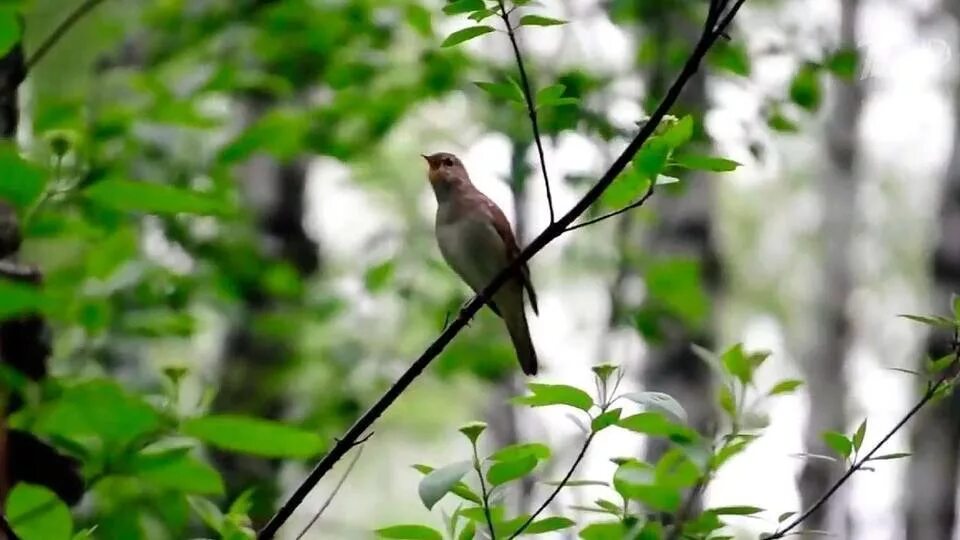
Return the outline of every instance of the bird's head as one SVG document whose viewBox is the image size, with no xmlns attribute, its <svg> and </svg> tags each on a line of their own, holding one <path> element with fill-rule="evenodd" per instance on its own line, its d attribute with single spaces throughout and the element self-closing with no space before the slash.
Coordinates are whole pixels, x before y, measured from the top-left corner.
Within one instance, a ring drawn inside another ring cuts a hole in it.
<svg viewBox="0 0 960 540">
<path fill-rule="evenodd" d="M 429 167 L 428 176 L 432 186 L 439 197 L 443 193 L 462 184 L 469 183 L 469 176 L 459 158 L 450 153 L 444 152 L 421 156 L 427 161 Z"/>
</svg>

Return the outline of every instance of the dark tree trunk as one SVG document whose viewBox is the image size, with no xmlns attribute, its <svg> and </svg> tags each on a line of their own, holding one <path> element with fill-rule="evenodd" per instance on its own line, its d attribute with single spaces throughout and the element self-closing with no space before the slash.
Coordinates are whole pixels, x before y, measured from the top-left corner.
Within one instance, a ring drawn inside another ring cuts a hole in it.
<svg viewBox="0 0 960 540">
<path fill-rule="evenodd" d="M 936 540 L 952 538 L 956 523 L 955 509 L 957 504 L 958 474 L 958 462 L 960 454 L 960 396 L 955 392 L 948 398 L 927 408 L 914 423 L 911 438 L 913 454 L 905 480 L 904 493 L 909 494 L 906 498 L 906 531 L 908 540 Z M 946 176 L 939 214 L 939 235 L 931 260 L 931 269 L 934 283 L 932 305 L 935 312 L 947 310 L 950 294 L 960 294 L 960 85 L 954 89 L 954 145 Z M 945 332 L 935 331 L 927 339 L 927 355 L 931 358 L 939 358 L 948 353 L 951 336 Z M 951 12 L 956 22 L 960 24 L 960 6 L 953 0 L 943 2 Z"/>
<path fill-rule="evenodd" d="M 812 343 L 801 362 L 809 395 L 809 413 L 804 435 L 805 452 L 817 454 L 832 454 L 823 441 L 823 432 L 831 430 L 843 432 L 846 427 L 845 406 L 847 391 L 844 369 L 852 333 L 847 311 L 852 286 L 851 251 L 856 213 L 858 128 L 862 106 L 862 87 L 858 81 L 837 81 L 832 108 L 826 128 L 828 168 L 822 176 L 821 197 L 825 217 L 821 235 L 824 245 Z M 799 478 L 799 486 L 803 507 L 807 507 L 820 497 L 842 471 L 833 463 L 814 459 L 806 462 Z M 805 522 L 805 528 L 812 530 L 827 530 L 846 538 L 844 512 L 836 510 L 842 507 L 842 498 L 835 497 Z M 840 46 L 856 47 L 858 0 L 841 0 Z"/>
</svg>

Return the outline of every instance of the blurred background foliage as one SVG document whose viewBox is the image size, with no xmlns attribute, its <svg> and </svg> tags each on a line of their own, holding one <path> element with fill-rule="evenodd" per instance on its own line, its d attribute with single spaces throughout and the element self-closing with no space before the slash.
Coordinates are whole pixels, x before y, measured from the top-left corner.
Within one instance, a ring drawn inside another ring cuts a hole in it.
<svg viewBox="0 0 960 540">
<path fill-rule="evenodd" d="M 444 150 L 461 154 L 477 185 L 504 208 L 525 244 L 549 222 L 529 119 L 510 99 L 474 85 L 517 78 L 506 36 L 492 33 L 460 47 L 441 48 L 442 40 L 465 21 L 443 14 L 443 2 L 422 0 L 106 0 L 83 18 L 33 70 L 21 88 L 18 133 L 0 152 L 0 196 L 14 207 L 24 242 L 13 260 L 39 267 L 43 288 L 0 279 L 0 355 L 46 364 L 45 379 L 5 370 L 8 442 L 28 433 L 74 463 L 85 486 L 51 486 L 8 458 L 6 515 L 23 538 L 182 538 L 216 534 L 237 539 L 264 522 L 307 469 L 432 339 L 467 298 L 467 291 L 440 260 L 432 235 L 433 205 L 419 153 Z M 950 1 L 888 4 L 874 0 L 779 0 L 748 3 L 734 30 L 712 53 L 673 113 L 695 117 L 697 146 L 744 164 L 732 175 L 683 171 L 643 209 L 563 237 L 532 262 L 542 315 L 531 322 L 547 380 L 589 385 L 589 366 L 605 360 L 623 364 L 631 385 L 676 395 L 701 431 L 717 424 L 713 381 L 689 345 L 721 349 L 738 340 L 773 351 L 771 381 L 800 372 L 808 390 L 769 411 L 766 440 L 720 476 L 705 498 L 789 511 L 811 500 L 841 470 L 788 457 L 793 452 L 823 452 L 822 431 L 848 432 L 868 413 L 876 426 L 892 422 L 916 392 L 914 382 L 886 368 L 920 365 L 926 335 L 894 318 L 897 313 L 947 310 L 945 298 L 960 285 L 960 153 L 957 149 L 957 8 Z M 520 40 L 536 90 L 560 83 L 568 102 L 539 111 L 557 209 L 564 212 L 608 165 L 661 97 L 691 50 L 706 6 L 695 0 L 543 1 L 538 11 L 572 22 L 562 27 L 524 29 Z M 492 448 L 532 438 L 551 441 L 558 464 L 569 462 L 579 431 L 560 415 L 515 409 L 506 400 L 522 391 L 501 321 L 485 310 L 383 419 L 346 489 L 311 534 L 316 538 L 368 538 L 377 524 L 428 518 L 411 495 L 418 475 L 409 464 L 442 460 L 460 443 L 451 428 L 470 418 L 485 418 Z M 955 525 L 958 448 L 955 403 L 924 416 L 912 446 L 923 457 L 858 480 L 811 525 L 851 538 L 947 539 Z M 29 54 L 81 1 L 28 0 L 1 7 L 23 13 L 23 47 Z M 604 433 L 585 469 L 610 472 L 609 454 L 644 456 L 663 451 Z M 15 349 L 18 334 L 40 328 L 29 314 L 41 314 L 49 324 L 50 356 Z M 594 215 L 629 203 L 637 188 L 625 177 L 591 211 Z M 331 486 L 324 482 L 293 522 L 303 524 Z M 528 509 L 539 488 L 527 483 L 514 503 Z M 929 355 L 940 357 L 945 338 L 933 335 Z M 757 531 L 748 519 L 734 533 Z"/>
</svg>

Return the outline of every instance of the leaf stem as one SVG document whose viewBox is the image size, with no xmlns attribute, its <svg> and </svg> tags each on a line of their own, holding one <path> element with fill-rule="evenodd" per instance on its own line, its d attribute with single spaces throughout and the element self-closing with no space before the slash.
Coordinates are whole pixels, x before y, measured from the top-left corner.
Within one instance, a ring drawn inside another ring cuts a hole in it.
<svg viewBox="0 0 960 540">
<path fill-rule="evenodd" d="M 486 483 L 482 471 L 481 462 L 480 462 L 475 441 L 473 441 L 473 454 L 474 458 L 473 462 L 474 468 L 478 476 L 481 489 L 481 495 L 484 514 L 489 529 L 491 540 L 496 540 L 496 535 L 489 505 L 489 493 L 486 488 Z"/>
</svg>

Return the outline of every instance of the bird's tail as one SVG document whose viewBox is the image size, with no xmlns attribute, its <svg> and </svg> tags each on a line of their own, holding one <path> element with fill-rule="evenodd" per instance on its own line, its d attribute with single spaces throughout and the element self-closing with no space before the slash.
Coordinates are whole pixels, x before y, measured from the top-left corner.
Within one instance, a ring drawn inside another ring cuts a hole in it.
<svg viewBox="0 0 960 540">
<path fill-rule="evenodd" d="M 537 374 L 538 370 L 538 362 L 536 353 L 530 335 L 525 313 L 521 304 L 520 309 L 504 311 L 504 319 L 521 367 L 523 372 L 527 375 L 532 376 Z"/>
</svg>

